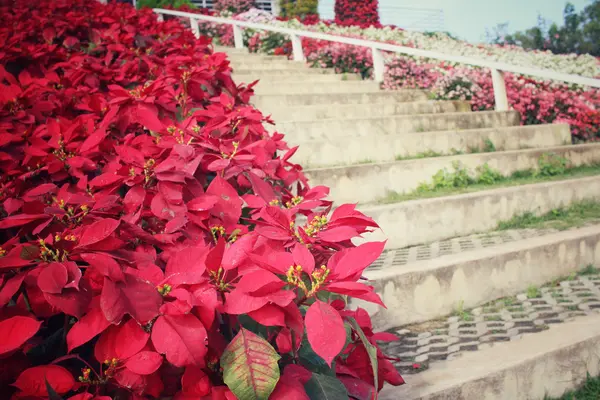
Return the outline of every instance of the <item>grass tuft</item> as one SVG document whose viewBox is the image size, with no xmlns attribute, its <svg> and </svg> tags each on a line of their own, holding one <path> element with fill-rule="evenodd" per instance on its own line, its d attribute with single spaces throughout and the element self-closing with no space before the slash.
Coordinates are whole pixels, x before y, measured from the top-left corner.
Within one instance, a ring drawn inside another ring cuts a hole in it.
<svg viewBox="0 0 600 400">
<path fill-rule="evenodd" d="M 565 394 L 561 397 L 557 399 L 546 396 L 544 400 L 596 400 L 600 399 L 600 377 L 592 377 L 588 374 L 587 378 L 585 382 L 582 387 L 575 391 L 569 392 Z"/>
<path fill-rule="evenodd" d="M 568 207 L 556 209 L 542 215 L 538 216 L 531 212 L 527 212 L 516 216 L 507 221 L 503 221 L 498 224 L 497 230 L 520 229 L 532 228 L 533 229 L 552 229 L 563 230 L 584 225 L 588 221 L 600 218 L 600 202 L 588 201 L 581 201 L 583 202 L 574 203 Z"/>
</svg>

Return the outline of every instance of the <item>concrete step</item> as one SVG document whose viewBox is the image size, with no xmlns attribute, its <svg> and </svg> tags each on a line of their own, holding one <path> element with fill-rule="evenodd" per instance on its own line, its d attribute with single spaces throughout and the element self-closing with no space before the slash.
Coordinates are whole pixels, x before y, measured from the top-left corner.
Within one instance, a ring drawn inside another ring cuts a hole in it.
<svg viewBox="0 0 600 400">
<path fill-rule="evenodd" d="M 334 104 L 383 104 L 393 102 L 410 102 L 427 100 L 427 95 L 424 91 L 408 89 L 391 92 L 381 91 L 370 93 L 339 93 L 335 92 L 320 94 L 305 94 L 291 93 L 275 95 L 259 95 L 254 97 L 251 102 L 266 115 L 273 110 L 284 106 L 289 107 L 321 104 L 324 108 Z"/>
<path fill-rule="evenodd" d="M 588 375 L 597 376 L 600 372 L 600 362 L 597 354 L 600 343 L 600 315 L 591 315 L 575 319 L 566 323 L 552 326 L 546 331 L 524 335 L 520 340 L 494 344 L 485 349 L 464 354 L 451 360 L 433 364 L 429 370 L 410 376 L 405 376 L 406 384 L 399 387 L 385 386 L 379 396 L 380 400 L 459 400 L 541 400 L 549 396 L 555 398 L 561 397 L 566 391 L 576 388 L 583 383 Z"/>
<path fill-rule="evenodd" d="M 399 115 L 422 114 L 430 114 L 454 112 L 471 112 L 471 107 L 468 101 L 419 101 L 417 102 L 400 103 L 366 104 L 335 104 L 324 107 L 321 105 L 311 105 L 292 107 L 283 106 L 279 108 L 272 110 L 272 115 L 277 122 L 292 121 L 308 121 L 313 120 L 354 118 L 358 115 L 363 115 L 371 117 L 382 117 Z M 311 81 L 315 81 L 315 78 L 310 77 Z"/>
<path fill-rule="evenodd" d="M 423 132 L 445 130 L 507 127 L 519 125 L 520 119 L 518 112 L 514 111 L 501 112 L 491 111 L 483 111 L 483 112 L 427 114 L 380 117 L 358 117 L 350 119 L 332 119 L 313 121 L 298 121 L 282 122 L 268 128 L 285 134 L 292 143 L 326 138 L 330 140 L 346 140 L 350 136 L 354 137 L 359 136 L 372 138 L 376 135 L 404 135 L 414 132 Z"/>
<path fill-rule="evenodd" d="M 229 47 L 217 45 L 213 45 L 214 51 L 215 52 L 220 52 L 225 53 L 229 55 L 248 55 L 251 53 L 249 53 L 247 48 L 242 49 L 238 49 L 234 47 Z"/>
<path fill-rule="evenodd" d="M 302 62 L 294 62 L 283 59 L 281 60 L 263 61 L 260 59 L 248 59 L 250 60 L 234 61 L 236 60 L 231 61 L 231 65 L 234 71 L 241 70 L 248 70 L 252 71 L 259 70 L 279 70 L 302 71 L 311 69 L 308 65 Z"/>
<path fill-rule="evenodd" d="M 377 162 L 393 161 L 399 158 L 406 158 L 432 154 L 450 155 L 457 152 L 467 153 L 473 149 L 483 149 L 491 143 L 499 151 L 535 148 L 554 147 L 571 143 L 571 133 L 568 124 L 552 124 L 463 130 L 419 132 L 401 135 L 373 134 L 369 136 L 353 136 L 351 131 L 344 139 L 343 151 L 339 151 L 340 143 L 338 138 L 323 137 L 317 140 L 304 141 L 292 140 L 293 144 L 300 145 L 292 160 L 306 168 L 314 167 L 339 166 L 357 164 L 366 160 Z M 398 108 L 406 104 L 409 110 L 414 103 L 395 103 Z M 380 104 L 374 104 L 369 106 L 357 105 L 357 107 L 376 107 Z M 324 113 L 335 107 L 322 107 Z M 292 110 L 311 107 L 286 108 Z M 281 121 L 274 112 L 275 121 Z M 385 108 L 387 104 L 381 104 L 381 109 Z"/>
<path fill-rule="evenodd" d="M 357 93 L 361 94 L 379 92 L 380 88 L 378 83 L 371 81 L 348 81 L 326 82 L 318 82 L 293 80 L 282 83 L 276 83 L 266 82 L 260 83 L 254 88 L 256 95 L 274 95 L 291 93 L 302 94 L 325 94 L 333 92 L 336 93 Z"/>
<path fill-rule="evenodd" d="M 381 330 L 433 320 L 454 313 L 459 307 L 470 309 L 500 298 L 512 296 L 527 290 L 531 286 L 539 287 L 556 279 L 567 276 L 588 265 L 600 265 L 600 225 L 592 225 L 587 227 L 552 233 L 540 232 L 505 232 L 506 235 L 517 236 L 519 240 L 438 257 L 396 266 L 391 260 L 382 265 L 367 268 L 365 275 L 386 304 L 386 308 L 352 300 L 370 312 L 374 325 Z M 482 234 L 477 236 L 461 238 L 460 243 L 471 244 L 487 236 Z M 390 250 L 389 257 L 396 258 L 400 250 Z M 488 237 L 493 238 L 493 231 Z"/>
<path fill-rule="evenodd" d="M 273 62 L 282 62 L 295 63 L 295 61 L 290 60 L 284 56 L 278 56 L 254 53 L 228 53 L 228 58 L 232 63 L 243 62 L 262 62 L 266 63 Z M 303 62 L 299 64 L 304 64 Z"/>
<path fill-rule="evenodd" d="M 279 79 L 283 79 L 287 77 L 294 79 L 293 77 L 305 77 L 310 78 L 323 75 L 336 75 L 334 69 L 326 68 L 322 69 L 318 68 L 296 69 L 257 69 L 245 69 L 237 67 L 233 69 L 233 76 L 242 75 L 254 77 L 266 76 L 271 77 L 276 77 Z M 343 76 L 343 74 L 337 76 Z"/>
<path fill-rule="evenodd" d="M 259 79 L 258 87 L 275 85 L 273 86 L 284 86 L 292 82 L 309 82 L 313 84 L 318 83 L 324 83 L 352 81 L 361 81 L 361 76 L 354 74 L 343 75 L 327 74 L 301 73 L 290 76 L 280 75 L 271 75 L 267 73 L 261 75 L 255 74 L 240 74 L 234 73 L 233 76 L 234 81 L 249 83 Z"/>
<path fill-rule="evenodd" d="M 338 203 L 355 202 L 373 202 L 385 197 L 389 192 L 404 193 L 413 192 L 421 183 L 430 183 L 433 176 L 439 171 L 445 169 L 450 172 L 454 171 L 453 165 L 457 162 L 468 169 L 475 178 L 476 168 L 485 164 L 505 176 L 510 176 L 513 172 L 534 169 L 538 169 L 538 160 L 545 154 L 552 153 L 569 160 L 569 167 L 575 167 L 585 165 L 600 164 L 600 144 L 587 144 L 585 145 L 571 145 L 540 149 L 533 149 L 469 154 L 398 161 L 383 163 L 313 169 L 306 171 L 312 185 L 324 185 L 330 187 L 332 196 Z"/>
<path fill-rule="evenodd" d="M 382 229 L 366 235 L 361 241 L 387 240 L 387 248 L 400 248 L 495 229 L 498 223 L 529 211 L 537 215 L 543 214 L 578 201 L 600 199 L 600 176 L 593 176 L 487 190 L 471 193 L 425 199 L 421 199 L 383 205 L 364 206 L 360 207 L 361 211 L 374 219 Z M 357 192 L 366 190 L 364 188 L 356 188 Z"/>
</svg>

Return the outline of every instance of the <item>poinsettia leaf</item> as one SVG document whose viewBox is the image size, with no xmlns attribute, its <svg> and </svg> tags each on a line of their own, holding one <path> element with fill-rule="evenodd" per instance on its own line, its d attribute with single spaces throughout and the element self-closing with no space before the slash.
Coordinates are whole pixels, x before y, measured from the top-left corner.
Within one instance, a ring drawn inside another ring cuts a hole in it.
<svg viewBox="0 0 600 400">
<path fill-rule="evenodd" d="M 129 358 L 125 364 L 126 368 L 135 373 L 141 375 L 149 375 L 153 373 L 159 369 L 163 361 L 163 357 L 159 354 L 155 352 L 151 351 L 142 351 Z"/>
<path fill-rule="evenodd" d="M 378 353 L 377 347 L 370 343 L 357 321 L 351 317 L 346 318 L 354 330 L 358 335 L 361 341 L 365 347 L 369 356 L 369 357 L 373 372 L 374 380 L 375 383 L 379 382 L 378 377 L 378 366 L 377 351 Z"/>
<path fill-rule="evenodd" d="M 305 334 L 302 340 L 300 348 L 298 351 L 298 355 L 301 364 L 311 371 L 326 375 L 335 376 L 335 371 L 326 363 L 324 359 L 315 353 L 310 344 Z"/>
<path fill-rule="evenodd" d="M 64 394 L 70 391 L 75 385 L 75 380 L 69 371 L 62 367 L 57 365 L 43 365 L 30 368 L 23 371 L 19 376 L 13 385 L 22 391 L 20 395 L 24 397 L 31 396 L 47 397 L 49 394 L 46 385 L 47 382 L 55 392 L 59 394 Z"/>
<path fill-rule="evenodd" d="M 317 300 L 307 309 L 305 320 L 307 336 L 313 350 L 320 356 L 331 366 L 334 358 L 342 351 L 346 342 L 346 331 L 341 317 L 338 311 L 325 302 Z"/>
<path fill-rule="evenodd" d="M 48 399 L 51 400 L 64 400 L 53 388 L 50 384 L 47 379 L 45 381 L 46 389 L 48 393 Z"/>
<path fill-rule="evenodd" d="M 75 348 L 80 346 L 86 343 L 101 333 L 110 326 L 110 322 L 105 318 L 103 311 L 99 308 L 93 308 L 72 326 L 67 335 L 68 352 L 70 352 Z"/>
<path fill-rule="evenodd" d="M 347 390 L 349 395 L 352 399 L 359 400 L 372 400 L 377 398 L 377 392 L 374 386 L 363 380 L 348 375 L 344 375 L 338 377 Z"/>
<path fill-rule="evenodd" d="M 194 365 L 203 366 L 204 360 L 207 350 L 206 342 L 207 338 L 207 332 L 200 320 L 191 314 L 186 314 L 182 315 L 168 315 L 160 316 L 154 324 L 152 331 L 152 342 L 157 352 L 165 355 L 168 361 L 174 365 L 180 367 Z"/>
<path fill-rule="evenodd" d="M 263 338 L 247 330 L 242 328 L 229 344 L 221 357 L 221 366 L 223 370 L 223 380 L 239 400 L 267 400 L 275 388 L 280 377 L 278 362 L 281 357 L 273 347 Z"/>
<path fill-rule="evenodd" d="M 311 378 L 305 385 L 305 389 L 311 400 L 348 400 L 348 393 L 344 385 L 335 377 L 314 373 L 313 373 Z"/>
<path fill-rule="evenodd" d="M 108 278 L 104 278 L 104 286 L 101 294 L 100 305 L 106 319 L 112 323 L 119 323 L 125 314 L 129 314 L 140 323 L 146 323 L 158 315 L 160 306 L 162 303 L 162 298 L 154 286 L 150 283 L 142 280 L 132 275 L 125 274 L 125 282 L 120 282 L 116 283 Z"/>
<path fill-rule="evenodd" d="M 108 218 L 106 218 L 93 223 L 86 228 L 78 244 L 78 247 L 89 246 L 93 244 L 97 243 L 107 238 L 116 230 L 119 225 L 120 221 Z"/>
<path fill-rule="evenodd" d="M 16 316 L 0 321 L 0 336 L 3 340 L 0 340 L 0 355 L 20 348 L 23 344 L 37 333 L 41 325 L 41 321 L 38 321 L 33 318 L 22 316 Z"/>
</svg>

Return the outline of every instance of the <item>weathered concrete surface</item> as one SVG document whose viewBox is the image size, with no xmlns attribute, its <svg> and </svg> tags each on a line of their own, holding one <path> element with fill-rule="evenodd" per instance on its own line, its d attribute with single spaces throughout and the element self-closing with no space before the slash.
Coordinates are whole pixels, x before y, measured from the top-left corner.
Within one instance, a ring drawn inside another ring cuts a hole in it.
<svg viewBox="0 0 600 400">
<path fill-rule="evenodd" d="M 293 161 L 306 167 L 351 165 L 366 160 L 377 162 L 394 161 L 397 156 L 404 157 L 410 157 L 427 151 L 445 154 L 450 154 L 454 151 L 468 152 L 470 148 L 484 149 L 486 139 L 491 141 L 498 151 L 515 150 L 527 148 L 539 148 L 559 146 L 571 143 L 571 135 L 569 126 L 565 124 L 555 124 L 551 125 L 540 125 L 462 130 L 458 130 L 423 132 L 416 132 L 404 135 L 397 135 L 375 134 L 368 136 L 353 136 L 351 131 L 343 142 L 343 151 L 339 151 L 340 139 L 324 137 L 318 140 L 304 141 L 291 141 L 295 145 L 299 145 L 298 150 L 294 156 Z M 414 103 L 397 103 L 398 106 L 416 104 Z M 373 107 L 386 107 L 376 103 Z M 331 109 L 323 107 L 324 111 Z"/>
<path fill-rule="evenodd" d="M 454 112 L 470 112 L 471 108 L 469 102 L 457 101 L 420 101 L 418 102 L 403 102 L 405 103 L 394 102 L 379 104 L 337 104 L 324 106 L 322 105 L 312 105 L 292 107 L 281 107 L 271 110 L 272 115 L 276 122 L 293 121 L 304 121 L 319 120 L 333 118 L 355 118 L 356 116 L 363 115 L 367 117 L 382 117 L 398 115 L 423 114 L 432 114 Z"/>
<path fill-rule="evenodd" d="M 502 188 L 452 196 L 409 201 L 379 206 L 359 207 L 365 214 L 375 219 L 382 229 L 365 236 L 364 241 L 387 240 L 387 248 L 400 248 L 460 236 L 465 236 L 473 233 L 493 230 L 500 221 L 504 221 L 526 212 L 531 212 L 539 215 L 578 201 L 600 199 L 600 176 L 591 177 Z"/>
<path fill-rule="evenodd" d="M 373 305 L 359 304 L 372 314 L 373 322 L 378 329 L 385 329 L 434 319 L 450 314 L 455 311 L 459 303 L 463 301 L 463 308 L 469 309 L 499 298 L 514 295 L 525 290 L 531 285 L 539 286 L 575 271 L 589 264 L 600 265 L 600 226 L 592 226 L 509 243 L 475 251 L 471 251 L 409 264 L 401 267 L 373 271 L 367 270 L 365 274 L 386 305 L 387 309 Z"/>
<path fill-rule="evenodd" d="M 477 175 L 476 168 L 487 163 L 489 167 L 500 172 L 503 176 L 508 176 L 514 172 L 538 168 L 538 160 L 544 153 L 553 153 L 568 160 L 570 167 L 595 164 L 600 164 L 600 144 L 590 144 L 586 145 L 572 145 L 541 149 L 535 149 L 469 154 L 453 156 L 427 158 L 375 164 L 368 164 L 340 167 L 314 169 L 306 171 L 313 185 L 324 185 L 331 188 L 331 196 L 339 202 L 371 202 L 384 197 L 390 192 L 405 193 L 413 191 L 422 183 L 430 183 L 433 176 L 439 171 L 445 169 L 449 172 L 454 172 L 453 164 L 457 162 L 469 169 L 473 177 Z M 357 187 L 362 189 L 357 192 Z"/>
<path fill-rule="evenodd" d="M 236 75 L 251 76 L 256 77 L 248 82 L 251 82 L 257 79 L 261 76 L 268 76 L 275 77 L 279 79 L 292 79 L 298 76 L 307 76 L 307 78 L 320 76 L 323 75 L 329 75 L 339 77 L 333 69 L 319 69 L 315 68 L 297 69 L 245 69 L 237 67 L 233 71 L 232 76 L 234 76 L 234 81 Z"/>
<path fill-rule="evenodd" d="M 261 53 L 231 53 L 227 52 L 229 61 L 233 63 L 244 62 L 262 62 L 266 63 L 271 62 L 293 62 L 284 56 L 279 56 L 269 55 Z M 301 64 L 307 64 L 305 63 L 298 63 Z"/>
<path fill-rule="evenodd" d="M 378 83 L 371 81 L 352 81 L 322 82 L 302 81 L 299 79 L 294 79 L 280 84 L 265 82 L 260 83 L 254 88 L 256 95 L 266 95 L 273 94 L 273 95 L 290 93 L 301 94 L 307 93 L 312 94 L 317 94 L 338 93 L 342 94 L 349 93 L 367 93 L 380 92 L 380 88 Z"/>
<path fill-rule="evenodd" d="M 361 81 L 360 76 L 353 74 L 347 75 L 343 80 L 342 75 L 328 74 L 323 74 L 307 73 L 303 71 L 292 76 L 280 75 L 273 75 L 268 72 L 264 74 L 256 74 L 252 73 L 248 74 L 239 74 L 235 73 L 231 75 L 236 83 L 250 83 L 259 80 L 258 86 L 275 85 L 283 86 L 290 82 L 295 82 L 310 81 L 311 83 L 330 82 Z"/>
<path fill-rule="evenodd" d="M 573 389 L 582 384 L 588 373 L 596 377 L 600 372 L 600 316 L 587 316 L 561 325 L 553 326 L 547 331 L 524 336 L 521 340 L 497 344 L 486 350 L 466 354 L 456 359 L 432 365 L 430 369 L 417 375 L 405 377 L 407 384 L 400 387 L 385 386 L 379 398 L 383 400 L 540 400 L 545 396 L 559 397 L 567 391 Z"/>
<path fill-rule="evenodd" d="M 261 70 L 279 70 L 302 71 L 311 69 L 309 66 L 303 63 L 289 61 L 284 59 L 268 61 L 264 61 L 259 58 L 255 60 L 252 56 L 247 56 L 252 58 L 250 58 L 239 61 L 231 61 L 231 65 L 235 74 L 239 70 L 248 70 L 252 71 Z"/>
<path fill-rule="evenodd" d="M 286 122 L 279 123 L 273 127 L 268 127 L 269 130 L 276 130 L 287 135 L 289 141 L 296 142 L 327 138 L 331 140 L 344 140 L 349 136 L 371 137 L 375 135 L 401 135 L 416 132 L 436 131 L 443 130 L 449 131 L 459 129 L 470 129 L 515 126 L 519 124 L 520 117 L 516 111 L 498 112 L 492 111 L 486 112 L 427 114 L 380 117 L 369 118 L 360 116 L 350 119 L 331 119 L 312 121 Z"/>
<path fill-rule="evenodd" d="M 427 96 L 425 92 L 418 90 L 398 90 L 400 91 L 389 92 L 381 91 L 373 93 L 338 93 L 334 92 L 325 94 L 296 94 L 292 93 L 276 95 L 264 95 L 256 96 L 250 100 L 254 105 L 264 113 L 269 113 L 274 109 L 284 106 L 297 106 L 317 104 L 321 104 L 325 107 L 334 104 L 380 104 L 394 102 L 406 102 L 427 100 Z M 348 135 L 352 135 L 352 131 L 348 131 Z"/>
</svg>

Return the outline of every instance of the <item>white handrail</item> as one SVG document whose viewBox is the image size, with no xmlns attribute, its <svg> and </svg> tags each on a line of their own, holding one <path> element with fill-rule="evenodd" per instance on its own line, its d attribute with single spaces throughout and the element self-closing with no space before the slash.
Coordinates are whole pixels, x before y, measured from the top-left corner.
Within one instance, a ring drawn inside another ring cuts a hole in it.
<svg viewBox="0 0 600 400">
<path fill-rule="evenodd" d="M 152 9 L 160 18 L 164 15 L 168 15 L 189 18 L 192 29 L 196 35 L 199 35 L 198 20 L 223 24 L 233 25 L 235 48 L 244 48 L 241 28 L 247 28 L 270 31 L 290 35 L 293 46 L 293 60 L 298 61 L 305 61 L 302 52 L 301 37 L 309 38 L 353 45 L 372 49 L 375 80 L 383 82 L 384 60 L 381 52 L 384 51 L 470 65 L 490 69 L 492 73 L 494 93 L 496 101 L 496 111 L 508 111 L 508 102 L 504 80 L 503 73 L 508 72 L 575 84 L 600 88 L 600 80 L 576 75 L 561 73 L 550 70 L 519 66 L 487 60 L 454 55 L 373 41 L 309 31 L 305 31 L 249 22 L 165 9 Z"/>
</svg>

